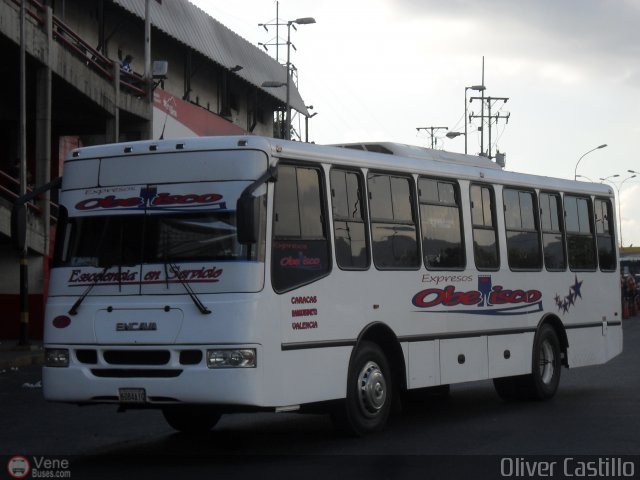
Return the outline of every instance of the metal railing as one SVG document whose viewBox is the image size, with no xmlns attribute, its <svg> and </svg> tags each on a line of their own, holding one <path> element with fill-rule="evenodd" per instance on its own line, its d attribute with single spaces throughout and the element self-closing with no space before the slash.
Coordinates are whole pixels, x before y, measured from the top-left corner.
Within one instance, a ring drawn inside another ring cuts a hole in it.
<svg viewBox="0 0 640 480">
<path fill-rule="evenodd" d="M 69 27 L 57 17 L 53 15 L 53 38 L 62 45 L 65 49 L 84 62 L 91 69 L 107 80 L 113 81 L 115 67 L 116 63 L 92 47 Z M 143 97 L 147 95 L 145 79 L 137 74 L 120 69 L 120 87 L 134 95 Z M 41 27 L 45 25 L 45 6 L 36 0 L 26 0 L 25 13 Z M 21 0 L 10 0 L 16 5 L 21 6 Z"/>
<path fill-rule="evenodd" d="M 15 200 L 20 197 L 20 183 L 18 179 L 13 177 L 5 171 L 0 170 L 0 197 L 4 198 L 12 204 L 15 203 Z M 54 225 L 57 221 L 58 211 L 58 205 L 50 200 L 50 223 Z M 38 215 L 42 215 L 42 210 L 36 203 L 31 201 L 26 203 L 29 210 Z M 27 193 L 31 192 L 33 188 L 27 187 Z"/>
</svg>

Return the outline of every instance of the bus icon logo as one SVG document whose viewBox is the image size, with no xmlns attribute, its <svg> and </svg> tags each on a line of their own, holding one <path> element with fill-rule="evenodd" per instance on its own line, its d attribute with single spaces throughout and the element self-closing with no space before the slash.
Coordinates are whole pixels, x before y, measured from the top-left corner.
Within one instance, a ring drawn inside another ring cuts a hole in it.
<svg viewBox="0 0 640 480">
<path fill-rule="evenodd" d="M 10 458 L 7 465 L 7 470 L 9 474 L 12 478 L 21 479 L 26 477 L 29 475 L 31 468 L 28 459 L 22 456 L 15 456 Z"/>
</svg>

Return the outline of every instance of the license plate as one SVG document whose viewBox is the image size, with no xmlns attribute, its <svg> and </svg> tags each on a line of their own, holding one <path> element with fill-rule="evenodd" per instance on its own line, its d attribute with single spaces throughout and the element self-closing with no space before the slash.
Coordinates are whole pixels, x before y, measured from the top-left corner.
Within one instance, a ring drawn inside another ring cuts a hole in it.
<svg viewBox="0 0 640 480">
<path fill-rule="evenodd" d="M 141 388 L 123 388 L 119 390 L 119 401 L 122 403 L 146 403 L 146 393 L 145 389 Z"/>
</svg>

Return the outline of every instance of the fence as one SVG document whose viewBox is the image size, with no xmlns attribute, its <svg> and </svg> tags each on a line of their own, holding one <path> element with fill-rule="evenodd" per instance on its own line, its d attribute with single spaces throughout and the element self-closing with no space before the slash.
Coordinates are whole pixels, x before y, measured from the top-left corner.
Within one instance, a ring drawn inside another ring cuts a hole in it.
<svg viewBox="0 0 640 480">
<path fill-rule="evenodd" d="M 81 60 L 91 69 L 107 80 L 113 81 L 115 67 L 116 63 L 92 47 L 56 16 L 53 16 L 53 38 L 72 54 Z M 139 74 L 120 70 L 120 87 L 134 95 L 142 97 L 146 96 L 146 82 Z M 45 6 L 36 0 L 26 0 L 25 11 L 27 16 L 31 18 L 42 28 L 45 23 Z M 22 0 L 10 0 L 19 7 Z"/>
</svg>

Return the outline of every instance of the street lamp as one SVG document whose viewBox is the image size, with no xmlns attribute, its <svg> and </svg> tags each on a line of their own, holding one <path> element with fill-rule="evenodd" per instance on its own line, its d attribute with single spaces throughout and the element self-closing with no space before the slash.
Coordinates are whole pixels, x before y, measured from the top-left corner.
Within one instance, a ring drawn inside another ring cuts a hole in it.
<svg viewBox="0 0 640 480">
<path fill-rule="evenodd" d="M 614 174 L 603 178 L 600 178 L 601 183 L 603 183 L 609 179 L 612 178 L 616 178 L 620 176 L 619 174 Z M 582 175 L 578 175 L 579 178 Z"/>
<path fill-rule="evenodd" d="M 601 149 L 607 147 L 607 144 L 602 144 L 588 151 L 581 156 L 576 164 L 574 171 L 574 180 L 578 179 L 577 178 L 577 169 L 579 164 L 584 157 L 588 154 L 598 149 Z"/>
<path fill-rule="evenodd" d="M 487 88 L 483 85 L 474 85 L 476 86 L 465 87 L 464 96 L 464 119 L 465 127 L 464 131 L 465 141 L 465 149 L 464 153 L 467 154 L 467 131 L 468 121 L 467 114 L 468 110 L 467 105 L 467 90 L 471 90 L 483 92 Z M 448 138 L 454 138 L 453 136 Z"/>
<path fill-rule="evenodd" d="M 620 194 L 623 184 L 627 181 L 637 176 L 634 171 L 630 170 L 627 171 L 634 174 L 622 180 L 619 185 L 615 184 L 614 182 L 610 182 L 616 189 L 617 193 L 618 207 L 618 221 L 619 227 L 620 247 L 624 246 L 623 245 L 622 229 L 621 210 L 621 201 Z"/>
<path fill-rule="evenodd" d="M 305 142 L 308 143 L 309 141 L 309 134 L 308 136 L 309 128 L 309 119 L 312 118 L 318 114 L 318 112 L 315 112 L 311 114 L 306 116 L 305 117 Z M 312 104 L 311 106 L 307 106 L 307 109 L 313 109 L 313 108 Z"/>
<path fill-rule="evenodd" d="M 594 181 L 590 177 L 582 175 L 577 175 L 577 177 L 586 179 L 587 180 L 593 183 Z"/>
<path fill-rule="evenodd" d="M 466 142 L 466 133 L 454 131 L 450 131 L 445 134 L 445 135 L 447 138 L 452 139 L 456 138 L 459 136 L 464 136 L 465 138 L 465 144 Z"/>
</svg>

